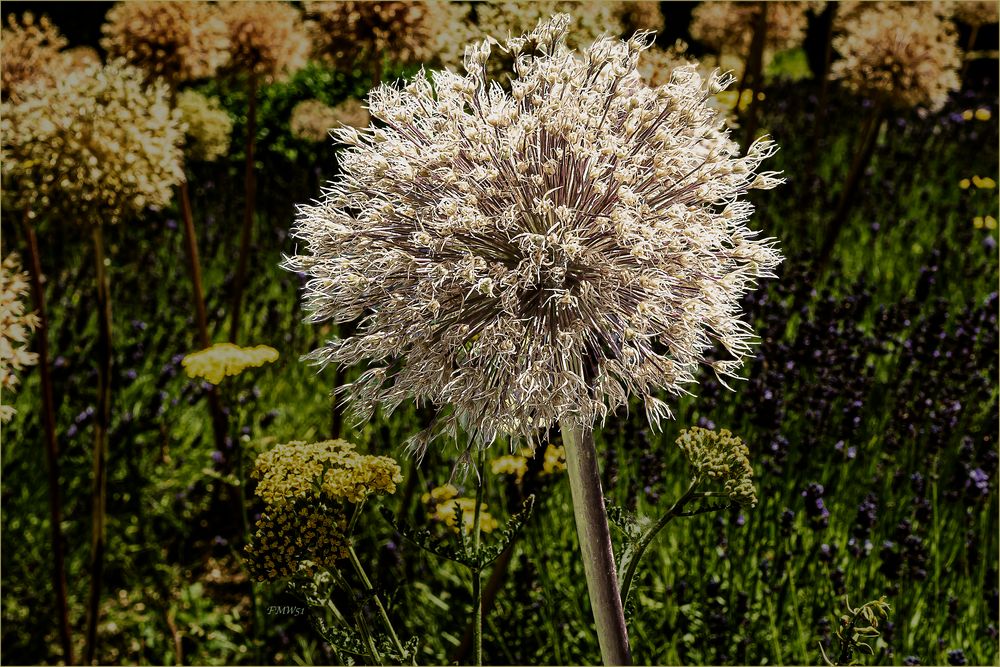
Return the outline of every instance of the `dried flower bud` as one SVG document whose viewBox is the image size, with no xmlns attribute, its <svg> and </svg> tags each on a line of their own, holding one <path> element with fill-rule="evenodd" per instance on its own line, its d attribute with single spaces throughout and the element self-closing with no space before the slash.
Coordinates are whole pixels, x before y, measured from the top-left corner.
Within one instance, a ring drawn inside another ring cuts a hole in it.
<svg viewBox="0 0 1000 667">
<path fill-rule="evenodd" d="M 757 502 L 753 481 L 753 471 L 749 461 L 749 450 L 743 441 L 726 430 L 714 431 L 698 427 L 693 427 L 682 431 L 676 442 L 699 477 L 721 482 L 731 501 L 740 505 L 755 506 Z"/>
</svg>

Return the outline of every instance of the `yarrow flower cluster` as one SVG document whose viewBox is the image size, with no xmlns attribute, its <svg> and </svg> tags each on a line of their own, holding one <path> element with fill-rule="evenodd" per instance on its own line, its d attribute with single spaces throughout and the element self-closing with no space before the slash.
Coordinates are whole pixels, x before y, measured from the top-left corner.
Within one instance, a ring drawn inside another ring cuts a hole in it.
<svg viewBox="0 0 1000 667">
<path fill-rule="evenodd" d="M 27 349 L 30 334 L 34 332 L 40 323 L 36 313 L 27 312 L 25 303 L 29 289 L 29 275 L 21 270 L 20 257 L 15 253 L 10 253 L 4 259 L 0 268 L 0 392 L 13 393 L 19 384 L 17 373 L 30 366 L 37 364 L 37 355 Z M 0 422 L 7 423 L 16 412 L 10 405 L 0 403 Z"/>
<path fill-rule="evenodd" d="M 270 346 L 261 345 L 250 348 L 244 348 L 231 343 L 220 343 L 203 350 L 186 355 L 182 360 L 182 365 L 189 378 L 202 378 L 215 385 L 219 384 L 224 377 L 237 375 L 247 368 L 258 367 L 278 360 L 279 352 Z"/>
<path fill-rule="evenodd" d="M 299 575 L 311 575 L 324 568 L 333 568 L 339 560 L 347 557 L 350 544 L 345 503 L 359 504 L 373 494 L 393 494 L 402 477 L 398 464 L 389 457 L 363 455 L 357 452 L 352 444 L 341 440 L 313 443 L 293 442 L 273 448 L 257 457 L 252 475 L 258 482 L 256 493 L 264 501 L 266 508 L 257 523 L 254 538 L 246 549 L 251 574 L 258 580 L 284 579 Z"/>
<path fill-rule="evenodd" d="M 777 149 L 770 140 L 758 140 L 743 157 L 708 100 L 732 81 L 714 74 L 705 81 L 692 66 L 676 68 L 669 85 L 646 87 L 636 69 L 638 57 L 650 44 L 646 34 L 625 42 L 604 37 L 579 56 L 564 45 L 569 16 L 559 15 L 526 37 L 509 40 L 506 48 L 519 56 L 510 89 L 487 83 L 488 41 L 469 48 L 466 77 L 448 71 L 417 77 L 401 88 L 382 86 L 371 94 L 370 111 L 385 127 L 336 132 L 350 148 L 339 153 L 344 174 L 325 191 L 321 202 L 300 206 L 294 236 L 304 242 L 307 253 L 286 259 L 285 267 L 310 275 L 304 294 L 313 322 L 361 320 L 355 337 L 333 340 L 311 355 L 314 362 L 352 365 L 366 359 L 374 363 L 348 388 L 360 419 L 366 419 L 380 402 L 390 411 L 409 398 L 443 407 L 436 424 L 409 443 L 420 453 L 437 434 L 463 431 L 487 444 L 502 432 L 533 439 L 540 429 L 560 420 L 591 425 L 635 396 L 643 397 L 648 417 L 655 425 L 670 413 L 659 392 L 680 393 L 702 363 L 722 375 L 733 374 L 749 351 L 753 332 L 740 318 L 740 299 L 760 277 L 771 276 L 781 258 L 771 242 L 745 227 L 753 207 L 741 198 L 751 189 L 770 189 L 781 182 L 773 172 L 758 172 L 759 165 Z M 729 353 L 709 361 L 705 355 L 717 342 Z"/>
<path fill-rule="evenodd" d="M 173 187 L 183 179 L 180 146 L 184 140 L 178 111 L 171 110 L 166 86 L 160 81 L 145 86 L 143 72 L 119 60 L 104 66 L 94 65 L 67 75 L 50 85 L 37 85 L 26 89 L 24 102 L 3 106 L 3 172 L 8 185 L 6 194 L 17 209 L 27 210 L 32 217 L 40 215 L 87 225 L 119 223 L 149 207 L 166 206 L 171 200 Z"/>
<path fill-rule="evenodd" d="M 228 30 L 230 57 L 226 68 L 250 73 L 268 80 L 293 73 L 305 65 L 312 46 L 299 10 L 285 2 L 262 1 L 258 2 L 228 2 L 222 5 L 222 17 Z"/>
<path fill-rule="evenodd" d="M 319 100 L 306 100 L 297 104 L 293 109 L 289 123 L 291 133 L 296 137 L 311 142 L 319 142 L 329 140 L 331 129 L 344 126 L 363 128 L 369 124 L 370 120 L 368 113 L 359 100 L 351 98 L 333 107 L 329 106 Z"/>
<path fill-rule="evenodd" d="M 216 98 L 207 96 L 192 89 L 179 92 L 176 99 L 176 107 L 180 112 L 186 135 L 185 156 L 191 159 L 201 161 L 214 161 L 226 153 L 229 148 L 233 124 L 233 119 Z"/>
<path fill-rule="evenodd" d="M 53 82 L 57 74 L 61 74 L 54 65 L 58 62 L 61 49 L 68 43 L 52 22 L 44 15 L 37 21 L 32 13 L 26 11 L 19 20 L 14 14 L 8 14 L 0 51 L 2 58 L 2 68 L 0 68 L 0 81 L 2 81 L 2 99 L 16 101 L 21 99 L 19 87 L 34 82 L 45 83 Z"/>
<path fill-rule="evenodd" d="M 842 24 L 842 33 L 834 38 L 833 47 L 842 57 L 831 66 L 831 76 L 844 81 L 848 87 L 866 95 L 870 95 L 895 108 L 907 108 L 924 104 L 932 110 L 940 109 L 947 100 L 948 93 L 960 87 L 958 72 L 961 62 L 961 55 L 956 43 L 957 37 L 953 24 L 918 5 L 907 6 L 890 3 L 871 3 Z"/>
<path fill-rule="evenodd" d="M 425 505 L 432 520 L 444 524 L 454 532 L 470 534 L 474 531 L 476 498 L 459 497 L 459 491 L 454 485 L 448 484 L 433 489 L 428 493 L 423 494 L 422 501 Z M 482 503 L 480 507 L 480 530 L 484 533 L 490 533 L 499 527 L 499 523 L 487 510 L 488 504 Z"/>
<path fill-rule="evenodd" d="M 727 430 L 714 431 L 698 427 L 683 430 L 676 441 L 698 476 L 722 483 L 725 491 L 732 502 L 742 505 L 755 506 L 757 502 L 753 481 L 753 471 L 749 461 L 749 450 L 742 440 Z"/>
<path fill-rule="evenodd" d="M 119 57 L 142 69 L 152 77 L 159 76 L 165 78 L 172 87 L 184 81 L 212 77 L 228 58 L 229 39 L 226 26 L 215 7 L 203 2 L 156 1 L 130 1 L 116 3 L 108 13 L 102 31 L 101 45 L 112 58 Z"/>
<path fill-rule="evenodd" d="M 736 53 L 742 55 L 748 52 L 763 3 L 753 2 L 713 2 L 701 2 L 693 11 L 689 30 L 693 38 L 719 53 Z M 809 2 L 767 2 L 767 13 L 765 19 L 765 51 L 780 51 L 800 45 L 804 40 L 808 21 L 807 14 L 811 7 Z"/>
<path fill-rule="evenodd" d="M 498 457 L 491 462 L 491 470 L 495 474 L 515 476 L 518 483 L 522 481 L 528 470 L 528 462 L 533 453 L 529 450 L 525 449 L 518 455 L 511 454 Z M 565 448 L 548 443 L 544 455 L 543 466 L 539 476 L 544 478 L 566 470 L 565 459 Z"/>
</svg>

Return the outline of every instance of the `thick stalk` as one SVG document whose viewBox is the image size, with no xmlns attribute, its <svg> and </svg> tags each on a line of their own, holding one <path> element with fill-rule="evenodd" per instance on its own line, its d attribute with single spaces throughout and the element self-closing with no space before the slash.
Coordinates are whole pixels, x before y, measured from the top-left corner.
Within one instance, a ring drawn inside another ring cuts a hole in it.
<svg viewBox="0 0 1000 667">
<path fill-rule="evenodd" d="M 604 665 L 631 665 L 631 658 L 622 604 L 619 591 L 615 564 L 592 429 L 569 423 L 561 423 L 568 475 L 577 530 L 591 604 Z"/>
<path fill-rule="evenodd" d="M 256 127 L 257 77 L 251 72 L 249 79 L 247 122 L 247 131 L 245 147 L 245 207 L 237 269 L 235 278 L 229 340 L 233 343 L 238 343 L 242 303 L 247 267 L 255 204 L 255 188 L 254 155 Z"/>
<path fill-rule="evenodd" d="M 92 533 L 87 638 L 85 659 L 88 664 L 92 663 L 96 650 L 96 637 L 106 544 L 106 507 L 108 430 L 110 423 L 111 401 L 112 341 L 112 323 L 110 287 L 105 265 L 105 256 L 102 226 L 96 223 L 93 227 L 93 239 L 95 259 L 99 332 L 98 349 L 98 381 L 93 468 L 92 509 Z"/>
<path fill-rule="evenodd" d="M 854 157 L 834 215 L 818 257 L 816 275 L 818 279 L 825 269 L 840 234 L 855 200 L 858 187 L 865 170 L 870 162 L 876 145 L 883 117 L 881 104 L 877 102 L 873 106 L 865 127 L 862 143 Z"/>
<path fill-rule="evenodd" d="M 474 664 L 480 667 L 483 663 L 482 652 L 482 621 L 483 615 L 482 570 L 478 563 L 472 570 L 472 584 L 474 609 L 473 624 L 473 642 Z M 481 512 L 483 501 L 485 485 L 485 466 L 486 462 L 485 447 L 480 449 L 478 463 L 479 483 L 477 489 L 473 530 L 473 552 L 478 561 L 481 541 Z"/>
<path fill-rule="evenodd" d="M 46 310 L 44 289 L 41 282 L 42 270 L 39 250 L 35 230 L 26 217 L 24 225 L 29 249 L 30 277 L 36 313 L 39 321 L 39 331 L 36 335 L 39 374 L 41 383 L 43 419 L 48 472 L 51 536 L 53 559 L 52 584 L 56 599 L 56 615 L 64 662 L 68 665 L 74 663 L 70 626 L 68 617 L 67 586 L 64 558 L 64 542 L 61 527 L 61 495 L 59 485 L 58 449 L 48 339 L 49 327 Z"/>
<path fill-rule="evenodd" d="M 192 297 L 195 308 L 199 344 L 203 350 L 211 346 L 211 341 L 208 331 L 207 318 L 196 233 L 194 225 L 188 184 L 186 178 L 179 187 L 182 213 L 185 233 L 185 246 L 192 283 Z M 227 421 L 220 402 L 218 390 L 214 385 L 210 385 L 207 391 L 217 451 L 225 452 L 225 441 L 227 429 Z"/>
</svg>

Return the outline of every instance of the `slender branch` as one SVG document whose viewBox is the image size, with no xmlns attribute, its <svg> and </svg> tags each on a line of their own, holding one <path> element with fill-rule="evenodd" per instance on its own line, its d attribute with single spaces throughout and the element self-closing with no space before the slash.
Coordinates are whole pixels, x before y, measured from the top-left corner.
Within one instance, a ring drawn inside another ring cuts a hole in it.
<svg viewBox="0 0 1000 667">
<path fill-rule="evenodd" d="M 365 571 L 360 561 L 354 548 L 353 543 L 349 543 L 348 550 L 348 556 L 352 566 L 364 585 L 366 591 L 371 594 L 373 601 L 394 645 L 400 656 L 405 655 L 406 651 L 398 637 L 389 618 L 388 614 Z"/>
<path fill-rule="evenodd" d="M 249 81 L 246 142 L 245 147 L 245 206 L 237 269 L 235 279 L 229 338 L 231 343 L 238 343 L 242 304 L 253 223 L 256 185 L 254 167 L 254 155 L 256 130 L 257 76 L 250 72 Z"/>
<path fill-rule="evenodd" d="M 95 417 L 95 440 L 93 466 L 92 507 L 92 533 L 87 638 L 85 660 L 88 664 L 92 663 L 96 652 L 97 628 L 106 544 L 107 435 L 110 423 L 112 354 L 112 321 L 110 287 L 105 265 L 105 255 L 102 228 L 100 224 L 95 224 L 92 229 L 95 259 L 99 332 L 98 349 L 98 374 L 97 407 Z"/>
<path fill-rule="evenodd" d="M 61 526 L 62 518 L 61 496 L 59 485 L 59 456 L 56 431 L 55 413 L 48 341 L 49 326 L 46 309 L 45 295 L 41 280 L 43 275 L 36 233 L 27 216 L 24 217 L 24 226 L 28 244 L 31 270 L 29 272 L 36 314 L 39 320 L 39 330 L 35 337 L 42 394 L 42 405 L 48 475 L 51 534 L 53 560 L 52 583 L 56 598 L 56 610 L 58 626 L 64 661 L 67 665 L 74 663 L 70 626 L 68 617 L 67 586 L 64 557 L 64 543 Z"/>
<path fill-rule="evenodd" d="M 619 593 L 617 576 L 592 429 L 569 423 L 561 423 L 562 434 L 577 530 L 591 604 L 604 665 L 631 665 L 631 657 L 621 598 Z"/>
</svg>

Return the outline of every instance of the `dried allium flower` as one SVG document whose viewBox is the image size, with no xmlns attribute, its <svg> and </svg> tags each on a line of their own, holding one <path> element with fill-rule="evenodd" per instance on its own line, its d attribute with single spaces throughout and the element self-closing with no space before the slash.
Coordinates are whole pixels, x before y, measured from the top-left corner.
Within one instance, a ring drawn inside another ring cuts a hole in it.
<svg viewBox="0 0 1000 667">
<path fill-rule="evenodd" d="M 222 17 L 228 27 L 230 55 L 229 68 L 270 79 L 293 73 L 305 65 L 311 48 L 309 36 L 301 19 L 301 12 L 289 3 L 268 1 L 256 2 L 226 2 L 222 6 Z"/>
<path fill-rule="evenodd" d="M 300 500 L 320 501 L 332 504 L 347 502 L 358 504 L 373 494 L 393 494 L 402 477 L 398 463 L 390 457 L 359 454 L 352 444 L 342 439 L 313 443 L 293 442 L 276 447 L 257 457 L 252 477 L 258 480 L 256 493 L 269 505 L 279 507 L 288 506 Z"/>
<path fill-rule="evenodd" d="M 204 2 L 162 1 L 129 1 L 116 3 L 106 16 L 101 44 L 111 57 L 119 57 L 144 70 L 152 77 L 163 76 L 172 87 L 182 82 L 211 77 L 227 59 L 229 42 L 227 29 L 216 8 Z"/>
<path fill-rule="evenodd" d="M 101 64 L 101 58 L 96 49 L 86 46 L 80 46 L 64 50 L 59 53 L 57 61 L 54 67 L 63 76 L 73 72 L 87 69 Z"/>
<path fill-rule="evenodd" d="M 435 489 L 423 496 L 423 501 L 427 506 L 428 514 L 433 521 L 443 523 L 456 533 L 463 532 L 470 535 L 474 529 L 476 498 L 458 497 L 458 491 L 453 485 L 449 484 Z M 498 528 L 500 523 L 487 511 L 488 504 L 484 503 L 480 506 L 480 530 L 485 533 L 489 533 Z"/>
<path fill-rule="evenodd" d="M 690 31 L 693 38 L 719 53 L 736 53 L 743 55 L 749 51 L 755 25 L 763 2 L 721 2 L 711 1 L 701 3 L 693 10 Z M 766 51 L 778 51 L 795 47 L 803 42 L 808 21 L 807 12 L 811 9 L 808 2 L 767 2 L 765 45 Z"/>
<path fill-rule="evenodd" d="M 143 73 L 119 60 L 102 67 L 96 65 L 68 75 L 52 85 L 27 87 L 23 103 L 3 105 L 3 171 L 14 207 L 28 211 L 31 216 L 41 215 L 88 225 L 119 222 L 151 206 L 166 206 L 171 200 L 172 188 L 183 179 L 180 144 L 184 141 L 178 112 L 171 110 L 165 85 L 158 81 L 146 87 Z"/>
<path fill-rule="evenodd" d="M 322 569 L 335 569 L 339 561 L 348 558 L 347 518 L 342 508 L 321 503 L 300 502 L 293 504 L 277 506 L 268 505 L 256 523 L 256 531 L 251 541 L 245 548 L 246 561 L 251 577 L 258 581 L 273 581 L 302 576 L 311 577 Z"/>
<path fill-rule="evenodd" d="M 679 38 L 672 46 L 665 49 L 653 47 L 643 52 L 639 60 L 638 70 L 646 84 L 653 87 L 664 85 L 670 82 L 674 69 L 685 65 L 698 64 L 696 60 L 687 55 L 688 44 Z M 708 72 L 702 75 L 707 76 Z"/>
<path fill-rule="evenodd" d="M 299 103 L 293 108 L 289 124 L 292 135 L 309 142 L 320 142 L 329 139 L 331 129 L 344 126 L 360 128 L 366 127 L 370 121 L 369 114 L 360 101 L 350 98 L 332 108 L 319 100 L 307 100 Z"/>
<path fill-rule="evenodd" d="M 276 361 L 279 355 L 276 349 L 262 345 L 249 348 L 243 348 L 230 343 L 220 343 L 203 350 L 186 355 L 181 362 L 188 377 L 205 379 L 212 384 L 219 384 L 224 377 L 237 375 L 247 368 L 260 366 Z"/>
<path fill-rule="evenodd" d="M 336 132 L 351 148 L 340 153 L 343 172 L 317 204 L 301 205 L 294 233 L 308 253 L 287 259 L 285 267 L 312 276 L 304 291 L 312 322 L 361 320 L 355 337 L 333 340 L 310 356 L 318 363 L 355 364 L 368 359 L 374 364 L 348 387 L 358 418 L 365 421 L 380 402 L 389 412 L 410 397 L 442 408 L 435 425 L 409 443 L 418 452 L 443 431 L 456 436 L 460 428 L 485 444 L 504 432 L 532 439 L 540 429 L 558 421 L 589 426 L 636 395 L 644 398 L 648 417 L 655 425 L 670 412 L 660 392 L 682 393 L 701 363 L 724 375 L 734 373 L 750 350 L 752 331 L 740 318 L 740 298 L 781 261 L 777 251 L 745 226 L 753 207 L 741 198 L 751 189 L 768 189 L 780 183 L 773 172 L 756 172 L 776 148 L 770 140 L 757 141 L 743 158 L 708 99 L 731 83 L 731 77 L 714 75 L 706 81 L 691 67 L 678 68 L 669 84 L 655 89 L 643 84 L 635 66 L 649 35 L 628 41 L 601 38 L 580 58 L 564 44 L 569 17 L 561 14 L 526 37 L 508 40 L 508 48 L 520 57 L 509 91 L 487 83 L 488 41 L 469 49 L 467 77 L 444 71 L 417 77 L 400 89 L 384 85 L 371 94 L 370 111 L 385 127 Z M 705 354 L 717 342 L 729 353 L 709 362 Z M 520 52 L 531 43 L 537 52 Z"/>
<path fill-rule="evenodd" d="M 57 62 L 60 50 L 68 43 L 47 17 L 43 16 L 37 21 L 32 13 L 26 11 L 19 21 L 14 14 L 7 15 L 7 27 L 3 30 L 2 45 L 2 63 L 0 67 L 2 86 L 2 100 L 20 100 L 19 87 L 33 82 L 50 83 L 59 71 L 53 66 Z"/>
<path fill-rule="evenodd" d="M 995 0 L 957 0 L 953 5 L 952 9 L 954 18 L 961 22 L 973 27 L 996 23 L 1000 20 L 1000 8 Z"/>
<path fill-rule="evenodd" d="M 202 161 L 214 161 L 226 153 L 229 148 L 233 124 L 233 119 L 216 98 L 207 96 L 191 89 L 179 92 L 176 99 L 176 107 L 180 111 L 182 120 L 186 128 L 186 156 L 191 159 Z"/>
<path fill-rule="evenodd" d="M 906 108 L 924 104 L 933 110 L 941 109 L 950 91 L 959 89 L 958 69 L 961 64 L 961 55 L 956 43 L 956 34 L 952 22 L 942 20 L 918 5 L 904 6 L 887 3 L 875 3 L 843 23 L 843 34 L 834 37 L 833 47 L 842 57 L 831 66 L 831 76 L 842 80 L 852 89 L 874 97 L 895 108 Z"/>
<path fill-rule="evenodd" d="M 753 481 L 753 471 L 749 461 L 749 450 L 744 442 L 727 430 L 713 431 L 698 427 L 682 430 L 676 442 L 682 450 L 690 464 L 695 468 L 697 476 L 721 482 L 731 501 L 740 505 L 755 506 L 757 502 Z"/>
<path fill-rule="evenodd" d="M 469 10 L 454 3 L 432 0 L 428 2 L 396 1 L 340 1 L 324 2 L 310 1 L 305 3 L 305 12 L 310 21 L 309 26 L 317 55 L 337 66 L 350 65 L 362 60 L 382 59 L 387 56 L 391 62 L 409 63 L 429 60 L 434 54 L 433 48 L 441 35 Z"/>
<path fill-rule="evenodd" d="M 28 351 L 27 344 L 30 336 L 40 324 L 38 317 L 34 312 L 26 312 L 25 300 L 29 291 L 29 275 L 21 271 L 20 258 L 16 253 L 9 253 L 0 266 L 0 392 L 13 393 L 20 382 L 16 373 L 27 367 L 37 364 L 37 354 Z M 15 413 L 14 409 L 8 405 L 0 405 L 0 422 L 6 423 Z"/>
</svg>

